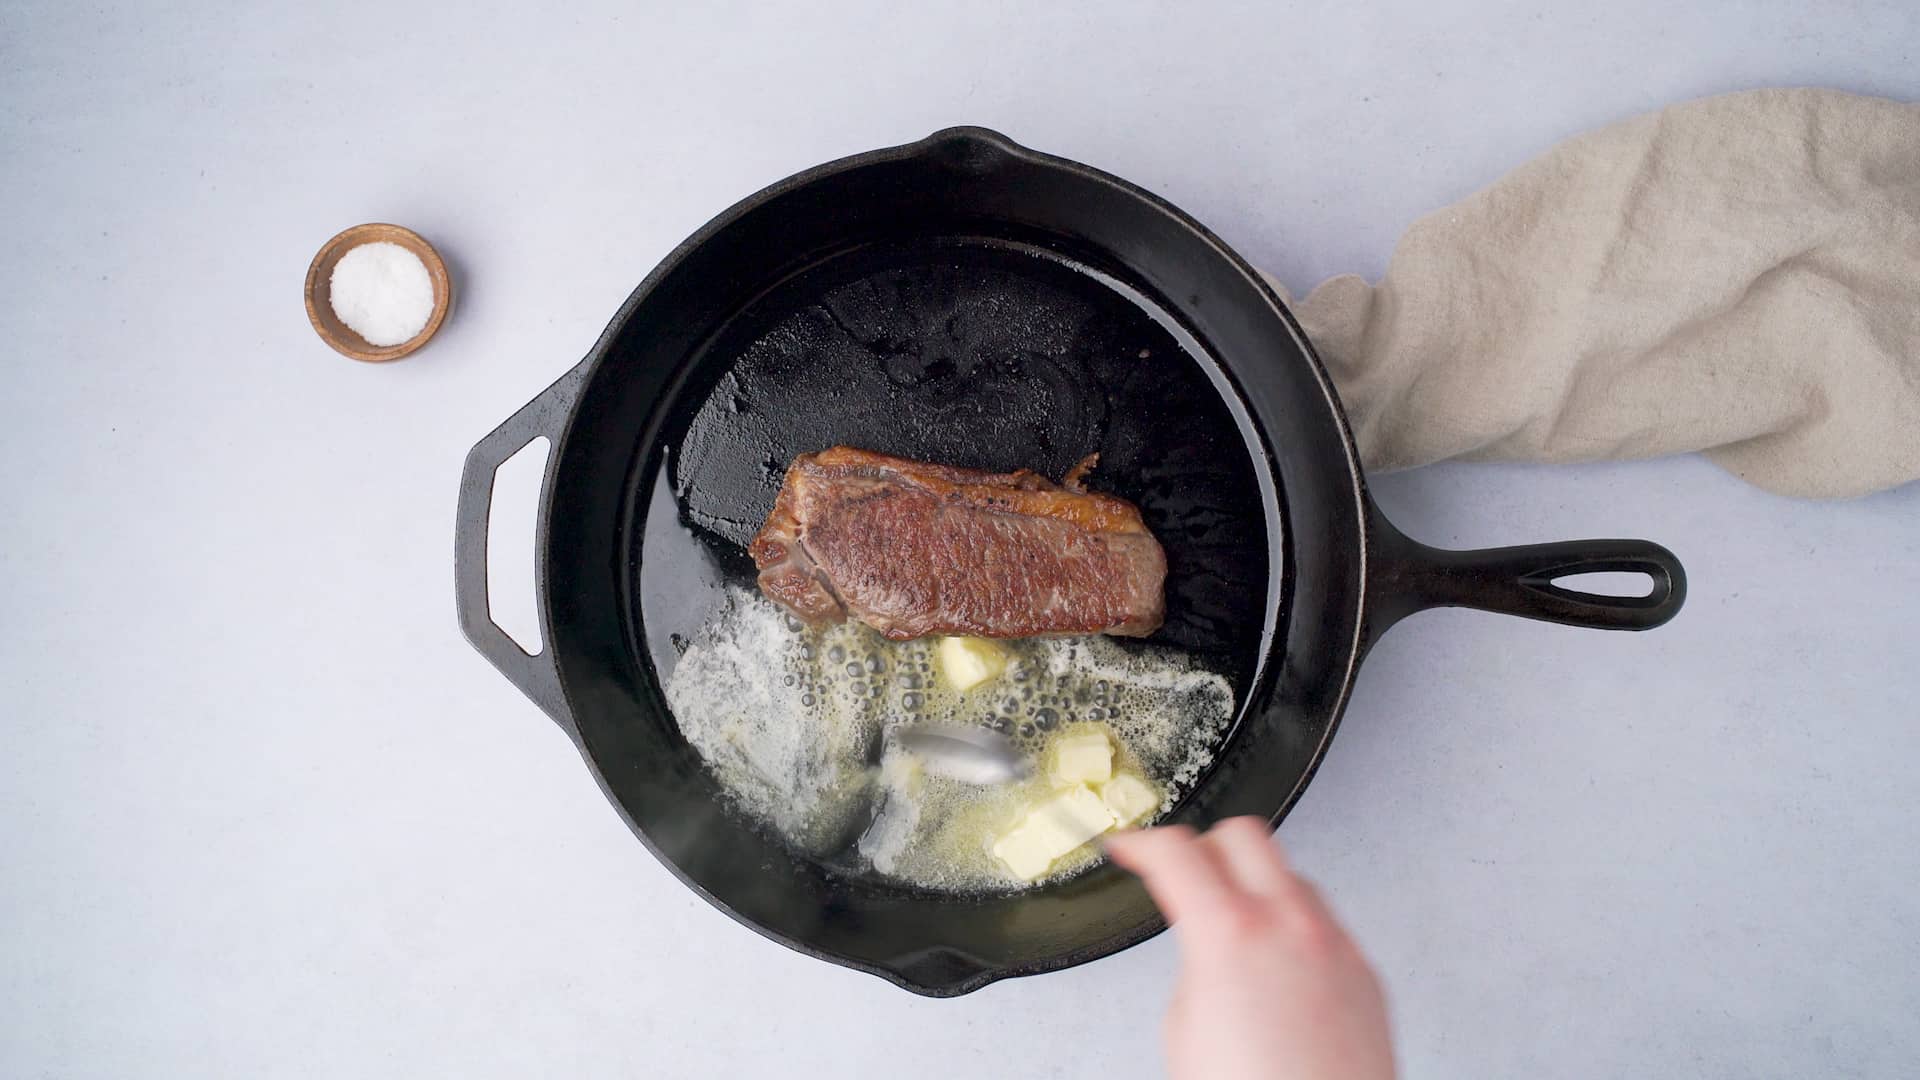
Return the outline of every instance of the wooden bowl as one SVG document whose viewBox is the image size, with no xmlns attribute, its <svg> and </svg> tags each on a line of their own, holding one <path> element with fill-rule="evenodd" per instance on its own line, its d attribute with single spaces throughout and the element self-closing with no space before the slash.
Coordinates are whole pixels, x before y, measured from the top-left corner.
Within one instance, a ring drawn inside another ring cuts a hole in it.
<svg viewBox="0 0 1920 1080">
<path fill-rule="evenodd" d="M 371 223 L 350 227 L 331 238 L 313 258 L 305 280 L 305 306 L 311 323 L 322 340 L 339 353 L 359 361 L 382 362 L 401 358 L 424 346 L 440 328 L 450 309 L 452 298 L 451 281 L 442 257 L 425 239 L 408 229 L 393 224 Z M 378 241 L 393 242 L 421 258 L 433 283 L 434 305 L 425 327 L 409 341 L 389 346 L 374 346 L 339 320 L 330 302 L 331 276 L 340 258 L 357 246 Z"/>
</svg>

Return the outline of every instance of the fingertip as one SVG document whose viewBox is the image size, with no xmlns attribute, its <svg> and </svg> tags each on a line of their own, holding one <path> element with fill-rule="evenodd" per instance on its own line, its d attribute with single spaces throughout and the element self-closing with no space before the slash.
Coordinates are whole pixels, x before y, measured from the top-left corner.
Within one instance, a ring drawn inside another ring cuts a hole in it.
<svg viewBox="0 0 1920 1080">
<path fill-rule="evenodd" d="M 1264 819 L 1253 815 L 1239 815 L 1221 820 L 1214 828 L 1221 830 L 1251 832 L 1264 836 L 1270 833 L 1269 823 Z"/>
<path fill-rule="evenodd" d="M 1190 827 L 1179 824 L 1142 829 L 1127 829 L 1109 834 L 1102 838 L 1102 847 L 1115 862 L 1130 870 L 1134 870 L 1143 854 L 1168 841 L 1193 839 L 1198 834 Z"/>
<path fill-rule="evenodd" d="M 1292 873 L 1274 842 L 1266 822 L 1258 817 L 1236 817 L 1219 822 L 1205 838 L 1238 886 L 1250 894 L 1271 898 L 1285 892 Z"/>
<path fill-rule="evenodd" d="M 1274 827 L 1264 818 L 1251 815 L 1244 815 L 1225 819 L 1215 826 L 1215 831 L 1224 832 L 1228 835 L 1256 839 L 1264 846 L 1270 848 L 1284 861 L 1284 851 Z"/>
<path fill-rule="evenodd" d="M 1117 865 L 1136 874 L 1170 923 L 1178 923 L 1185 917 L 1201 911 L 1226 911 L 1234 902 L 1234 892 L 1223 867 L 1193 828 L 1183 826 L 1166 826 L 1108 836 L 1105 846 Z"/>
<path fill-rule="evenodd" d="M 1117 842 L 1126 845 L 1132 845 L 1146 838 L 1184 836 L 1189 838 L 1197 834 L 1192 827 L 1185 825 L 1164 825 L 1145 828 L 1124 828 L 1105 834 L 1102 838 L 1102 843 L 1110 846 Z"/>
</svg>

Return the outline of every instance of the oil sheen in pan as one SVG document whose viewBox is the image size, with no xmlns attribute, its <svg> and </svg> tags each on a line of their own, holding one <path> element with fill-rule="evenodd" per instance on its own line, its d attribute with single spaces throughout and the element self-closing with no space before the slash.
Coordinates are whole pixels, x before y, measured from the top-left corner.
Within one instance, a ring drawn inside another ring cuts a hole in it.
<svg viewBox="0 0 1920 1080">
<path fill-rule="evenodd" d="M 1056 479 L 1088 452 L 1102 455 L 1090 483 L 1136 503 L 1168 555 L 1168 622 L 1153 640 L 1201 655 L 1238 684 L 1257 656 L 1269 583 L 1267 523 L 1245 438 L 1210 377 L 1146 299 L 1038 248 L 987 241 L 865 247 L 819 264 L 768 293 L 712 340 L 700 362 L 720 375 L 702 399 L 669 421 L 668 493 L 655 486 L 636 558 L 646 649 L 664 678 L 683 639 L 699 626 L 714 598 L 692 604 L 694 582 L 752 584 L 753 573 L 743 547 L 766 518 L 787 463 L 799 453 L 845 444 L 918 459 L 1004 471 L 1026 466 Z"/>
<path fill-rule="evenodd" d="M 1188 337 L 1144 296 L 1041 248 L 992 240 L 866 246 L 819 263 L 765 294 L 711 340 L 698 361 L 710 374 L 667 422 L 668 460 L 658 463 L 635 562 L 641 623 L 635 629 L 663 683 L 728 584 L 752 586 L 753 568 L 743 548 L 769 512 L 787 463 L 797 454 L 843 444 L 924 460 L 1003 471 L 1026 467 L 1057 478 L 1088 452 L 1102 455 L 1090 483 L 1135 502 L 1168 556 L 1168 620 L 1153 642 L 1180 648 L 1229 678 L 1238 697 L 1261 652 L 1270 555 L 1263 502 L 1243 432 Z"/>
</svg>

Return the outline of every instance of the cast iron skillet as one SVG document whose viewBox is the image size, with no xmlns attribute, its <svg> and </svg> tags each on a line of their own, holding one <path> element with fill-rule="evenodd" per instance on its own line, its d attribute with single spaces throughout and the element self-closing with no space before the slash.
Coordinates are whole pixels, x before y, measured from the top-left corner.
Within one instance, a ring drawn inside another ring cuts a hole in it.
<svg viewBox="0 0 1920 1080">
<path fill-rule="evenodd" d="M 473 448 L 460 485 L 455 561 L 460 619 L 473 644 L 574 738 L 600 785 L 644 843 L 686 884 L 739 921 L 790 947 L 936 997 L 966 993 L 1001 978 L 1056 970 L 1126 949 L 1164 926 L 1138 883 L 1109 865 L 1025 894 L 959 898 L 905 889 L 825 857 L 800 857 L 732 814 L 667 712 L 661 687 L 680 649 L 728 582 L 751 582 L 741 545 L 763 518 L 789 458 L 836 443 L 996 471 L 1027 466 L 1055 476 L 1087 452 L 1103 454 L 1094 483 L 1138 502 L 1169 553 L 1169 619 L 1157 639 L 1202 655 L 1234 679 L 1240 712 L 1215 761 L 1170 820 L 1200 824 L 1243 813 L 1278 822 L 1304 790 L 1329 743 L 1368 645 L 1394 621 L 1428 606 L 1458 605 L 1601 629 L 1648 629 L 1670 620 L 1684 601 L 1684 572 L 1672 553 L 1645 541 L 1597 540 L 1471 552 L 1436 551 L 1400 535 L 1371 504 L 1339 401 L 1308 343 L 1277 297 L 1239 256 L 1181 211 L 1112 175 L 1024 148 L 989 130 L 959 128 L 805 171 L 733 206 L 675 250 L 629 297 L 587 358 Z M 537 588 L 546 650 L 530 657 L 491 622 L 486 591 L 486 527 L 495 467 L 541 435 L 551 437 L 538 522 Z M 1654 585 L 1643 598 L 1599 597 L 1554 582 L 1594 570 L 1644 572 Z"/>
</svg>

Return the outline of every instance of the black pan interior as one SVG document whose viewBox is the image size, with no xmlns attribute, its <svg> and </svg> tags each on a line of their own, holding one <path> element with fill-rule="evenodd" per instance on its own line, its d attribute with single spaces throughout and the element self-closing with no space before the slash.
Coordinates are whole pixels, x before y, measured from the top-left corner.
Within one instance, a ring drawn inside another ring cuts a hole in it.
<svg viewBox="0 0 1920 1080">
<path fill-rule="evenodd" d="M 703 612 L 684 584 L 696 576 L 708 587 L 719 577 L 751 588 L 754 570 L 743 549 L 769 512 L 786 465 L 797 454 L 842 443 L 922 460 L 1002 471 L 1026 467 L 1056 478 L 1090 452 L 1101 455 L 1093 484 L 1135 502 L 1168 554 L 1168 619 L 1153 641 L 1190 651 L 1241 687 L 1261 655 L 1270 540 L 1246 433 L 1208 372 L 1212 364 L 1191 336 L 1135 289 L 1046 248 L 978 237 L 934 237 L 872 245 L 830 259 L 765 294 L 708 346 L 719 382 L 704 394 L 688 393 L 684 433 L 663 438 L 677 514 L 648 517 L 641 537 L 638 621 L 650 658 L 665 679 Z"/>
</svg>

